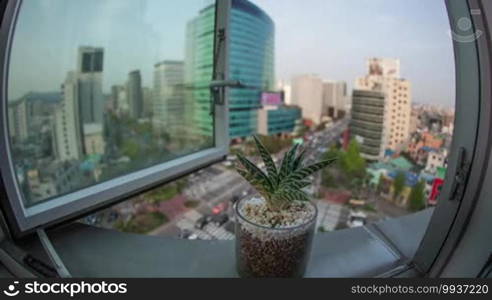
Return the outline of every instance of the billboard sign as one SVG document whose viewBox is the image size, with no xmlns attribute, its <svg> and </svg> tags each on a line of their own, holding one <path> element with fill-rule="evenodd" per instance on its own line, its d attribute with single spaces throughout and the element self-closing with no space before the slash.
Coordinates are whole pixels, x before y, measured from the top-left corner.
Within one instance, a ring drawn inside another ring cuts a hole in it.
<svg viewBox="0 0 492 300">
<path fill-rule="evenodd" d="M 399 60 L 395 59 L 383 58 L 372 58 L 368 60 L 368 71 L 369 75 L 370 75 L 399 78 L 400 76 L 400 64 Z"/>
<path fill-rule="evenodd" d="M 261 96 L 261 104 L 265 106 L 278 106 L 282 104 L 282 93 L 278 92 L 263 92 Z"/>
</svg>

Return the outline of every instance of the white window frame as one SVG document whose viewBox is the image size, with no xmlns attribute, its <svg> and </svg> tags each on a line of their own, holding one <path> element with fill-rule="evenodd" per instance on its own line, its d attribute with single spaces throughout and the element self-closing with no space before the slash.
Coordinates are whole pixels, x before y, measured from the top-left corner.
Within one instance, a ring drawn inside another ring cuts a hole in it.
<svg viewBox="0 0 492 300">
<path fill-rule="evenodd" d="M 23 197 L 18 185 L 10 147 L 10 138 L 8 128 L 8 82 L 9 60 L 13 37 L 15 33 L 15 25 L 23 0 L 10 0 L 7 4 L 0 30 L 0 43 L 5 46 L 0 48 L 0 63 L 2 78 L 0 85 L 0 172 L 1 176 L 0 189 L 0 200 L 12 233 L 16 236 L 22 236 L 36 228 L 45 227 L 67 220 L 71 220 L 100 208 L 111 205 L 137 194 L 178 178 L 199 169 L 224 159 L 228 152 L 229 143 L 228 120 L 228 88 L 224 87 L 225 91 L 222 95 L 221 103 L 214 103 L 214 147 L 210 148 L 150 167 L 97 184 L 26 208 L 23 203 Z M 212 80 L 228 80 L 228 35 L 222 36 L 222 42 L 218 42 L 218 32 L 228 30 L 231 0 L 216 0 L 216 15 L 214 51 L 217 56 Z"/>
</svg>

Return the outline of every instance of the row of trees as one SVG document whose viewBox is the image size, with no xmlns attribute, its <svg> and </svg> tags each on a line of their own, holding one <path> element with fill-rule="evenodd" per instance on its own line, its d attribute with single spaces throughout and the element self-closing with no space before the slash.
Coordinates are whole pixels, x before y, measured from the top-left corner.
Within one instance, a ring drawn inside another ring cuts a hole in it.
<svg viewBox="0 0 492 300">
<path fill-rule="evenodd" d="M 322 184 L 327 187 L 338 188 L 344 188 L 352 190 L 354 192 L 358 193 L 361 187 L 367 183 L 366 160 L 360 155 L 360 147 L 356 140 L 352 140 L 349 144 L 346 151 L 333 145 L 325 154 L 325 158 L 331 158 L 336 157 L 337 161 L 331 168 L 327 168 L 323 171 L 322 178 Z"/>
<path fill-rule="evenodd" d="M 322 183 L 325 187 L 349 189 L 355 197 L 359 197 L 361 191 L 364 187 L 368 187 L 368 183 L 371 179 L 366 170 L 367 163 L 360 153 L 360 145 L 356 140 L 352 140 L 349 144 L 346 150 L 340 148 L 335 146 L 331 147 L 325 154 L 325 158 L 338 157 L 337 163 L 333 167 L 324 169 L 322 176 Z M 412 211 L 418 211 L 425 208 L 425 181 L 420 181 L 412 187 L 409 197 L 408 208 Z M 406 185 L 406 177 L 404 172 L 399 172 L 393 181 L 393 197 L 398 198 L 404 190 Z M 377 189 L 381 192 L 381 184 L 383 179 L 382 177 Z"/>
</svg>

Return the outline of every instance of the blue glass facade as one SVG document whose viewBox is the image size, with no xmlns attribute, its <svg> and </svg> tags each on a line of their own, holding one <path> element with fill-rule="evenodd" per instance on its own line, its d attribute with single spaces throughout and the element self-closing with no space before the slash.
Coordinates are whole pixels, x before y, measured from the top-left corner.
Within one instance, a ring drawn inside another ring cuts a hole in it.
<svg viewBox="0 0 492 300">
<path fill-rule="evenodd" d="M 240 80 L 249 89 L 231 89 L 229 97 L 230 117 L 230 138 L 251 136 L 257 132 L 257 112 L 261 107 L 260 100 L 262 91 L 272 90 L 274 85 L 274 24 L 270 17 L 262 10 L 247 0 L 233 0 L 231 13 L 229 71 L 231 79 Z M 212 55 L 212 48 L 209 44 L 213 37 L 213 25 L 209 22 L 202 19 L 212 19 L 214 6 L 203 9 L 199 16 L 189 24 L 206 24 L 211 28 L 201 28 L 201 34 L 196 33 L 189 36 L 188 44 L 187 55 L 193 58 L 188 61 L 211 61 Z M 212 74 L 212 64 L 201 64 L 199 71 L 197 63 L 189 73 Z M 196 119 L 199 123 L 201 117 L 205 118 L 205 102 L 203 97 L 196 103 L 199 111 L 195 113 Z M 209 127 L 200 125 L 198 127 L 211 131 Z"/>
<path fill-rule="evenodd" d="M 270 110 L 268 112 L 268 134 L 270 135 L 282 133 L 292 133 L 296 125 L 296 121 L 302 118 L 301 109 L 296 107 L 279 107 L 278 109 Z"/>
<path fill-rule="evenodd" d="M 249 87 L 253 87 L 256 89 L 235 89 L 231 90 L 230 99 L 230 138 L 250 136 L 257 132 L 257 111 L 260 107 L 260 99 L 261 91 L 272 90 L 274 82 L 274 26 L 273 22 L 268 15 L 256 6 L 248 1 L 240 0 L 234 0 L 232 3 L 231 26 L 230 63 L 230 77 L 239 80 Z"/>
</svg>

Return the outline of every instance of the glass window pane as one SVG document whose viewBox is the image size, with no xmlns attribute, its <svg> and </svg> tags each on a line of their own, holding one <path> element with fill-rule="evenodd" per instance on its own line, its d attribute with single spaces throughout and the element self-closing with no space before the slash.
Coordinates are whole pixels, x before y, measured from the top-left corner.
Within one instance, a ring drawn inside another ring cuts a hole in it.
<svg viewBox="0 0 492 300">
<path fill-rule="evenodd" d="M 45 1 L 23 1 L 18 17 L 10 57 L 8 93 L 8 121 L 12 155 L 18 183 L 23 195 L 24 206 L 29 207 L 38 203 L 190 154 L 214 147 L 214 121 L 210 111 L 210 97 L 208 84 L 212 78 L 215 13 L 215 1 L 191 0 L 181 2 L 152 0 L 98 0 L 78 1 L 49 0 Z"/>
</svg>

